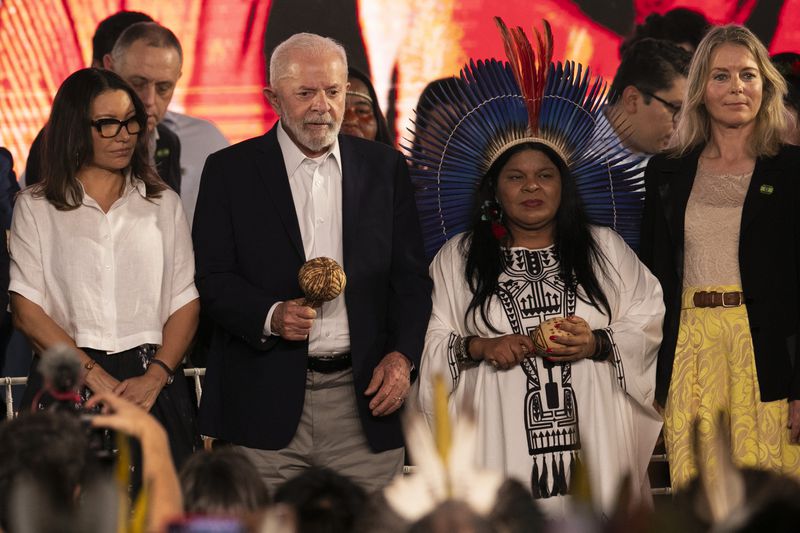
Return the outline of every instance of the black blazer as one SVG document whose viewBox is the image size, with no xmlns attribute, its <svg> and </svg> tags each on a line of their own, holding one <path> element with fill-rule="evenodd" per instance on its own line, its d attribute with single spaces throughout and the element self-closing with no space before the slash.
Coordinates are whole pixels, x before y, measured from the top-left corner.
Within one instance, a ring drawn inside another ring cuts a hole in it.
<svg viewBox="0 0 800 533">
<path fill-rule="evenodd" d="M 208 157 L 201 180 L 193 227 L 197 270 L 196 281 L 203 308 L 218 325 L 212 338 L 199 419 L 201 433 L 250 447 L 277 450 L 288 445 L 295 433 L 303 407 L 308 343 L 262 336 L 267 313 L 274 302 L 302 297 L 296 276 L 305 260 L 300 231 L 275 127 L 265 135 L 224 149 Z M 400 447 L 403 443 L 398 412 L 385 417 L 372 417 L 364 392 L 378 362 L 390 351 L 401 351 L 418 369 L 431 306 L 431 288 L 413 194 L 404 157 L 385 145 L 341 135 L 342 194 L 344 267 L 347 278 L 345 293 L 350 332 L 355 391 L 360 418 L 369 444 L 375 452 Z"/>
<path fill-rule="evenodd" d="M 800 155 L 800 147 L 784 146 L 776 156 L 757 160 L 742 212 L 739 246 L 739 267 L 754 349 L 757 374 L 762 402 L 786 398 L 800 400 L 800 373 L 794 357 L 797 352 L 800 306 L 799 276 L 800 272 Z M 641 240 L 641 259 L 661 281 L 666 307 L 663 339 L 658 358 L 656 397 L 661 405 L 665 404 L 671 376 L 679 323 L 684 261 L 684 224 L 685 212 L 702 147 L 681 158 L 658 155 L 651 159 L 645 172 L 646 194 Z"/>
</svg>

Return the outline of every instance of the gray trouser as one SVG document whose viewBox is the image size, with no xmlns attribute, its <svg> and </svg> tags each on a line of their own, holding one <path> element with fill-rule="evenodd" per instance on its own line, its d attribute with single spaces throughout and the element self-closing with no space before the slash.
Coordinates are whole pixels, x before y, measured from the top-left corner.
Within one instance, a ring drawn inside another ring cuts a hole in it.
<svg viewBox="0 0 800 533">
<path fill-rule="evenodd" d="M 404 448 L 399 448 L 377 453 L 371 451 L 366 440 L 358 414 L 354 393 L 352 369 L 326 374 L 307 371 L 303 412 L 295 435 L 287 447 L 279 450 L 263 450 L 237 446 L 255 465 L 273 495 L 278 487 L 285 481 L 294 477 L 310 466 L 326 467 L 348 477 L 369 492 L 380 490 L 402 471 L 404 460 Z"/>
</svg>

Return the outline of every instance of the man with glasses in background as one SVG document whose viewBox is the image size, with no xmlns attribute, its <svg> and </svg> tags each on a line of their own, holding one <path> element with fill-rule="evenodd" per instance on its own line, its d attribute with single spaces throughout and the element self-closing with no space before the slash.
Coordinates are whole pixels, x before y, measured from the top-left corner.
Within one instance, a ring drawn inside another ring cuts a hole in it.
<svg viewBox="0 0 800 533">
<path fill-rule="evenodd" d="M 610 104 L 605 113 L 605 117 L 610 123 L 616 136 L 621 138 L 633 157 L 642 158 L 641 166 L 645 165 L 650 156 L 662 151 L 667 147 L 677 121 L 684 96 L 691 54 L 673 43 L 664 40 L 642 39 L 626 49 L 611 86 Z"/>
<path fill-rule="evenodd" d="M 107 68 L 118 74 L 133 87 L 147 108 L 148 116 L 148 132 L 151 136 L 151 154 L 158 174 L 170 187 L 180 194 L 182 175 L 182 142 L 173 130 L 161 123 L 181 73 L 182 51 L 180 43 L 171 31 L 155 23 L 149 15 L 134 11 L 120 11 L 99 22 L 92 40 L 93 50 L 91 68 Z M 44 128 L 32 142 L 24 174 L 20 181 L 23 187 L 41 182 L 41 146 Z M 116 41 L 127 29 L 135 25 L 139 29 L 130 33 L 125 45 L 116 49 L 116 67 L 111 59 Z M 195 177 L 195 198 L 199 175 L 198 170 Z"/>
</svg>

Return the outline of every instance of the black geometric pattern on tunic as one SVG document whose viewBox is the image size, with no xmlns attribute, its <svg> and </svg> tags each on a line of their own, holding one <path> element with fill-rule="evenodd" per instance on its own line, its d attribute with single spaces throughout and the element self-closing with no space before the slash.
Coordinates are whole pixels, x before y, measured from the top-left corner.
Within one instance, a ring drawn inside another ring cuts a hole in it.
<svg viewBox="0 0 800 533">
<path fill-rule="evenodd" d="M 456 355 L 456 351 L 459 343 L 461 342 L 461 337 L 453 333 L 451 333 L 448 340 L 447 359 L 451 380 L 452 378 L 453 389 L 455 389 L 458 383 L 460 372 Z"/>
<path fill-rule="evenodd" d="M 532 488 L 535 497 L 543 498 L 568 493 L 564 463 L 571 463 L 571 457 L 581 448 L 578 424 L 578 411 L 575 393 L 571 384 L 571 363 L 553 363 L 538 357 L 528 357 L 520 364 L 527 377 L 527 391 L 524 402 L 524 420 L 529 452 L 533 459 Z M 514 333 L 528 335 L 542 322 L 550 318 L 574 315 L 576 306 L 576 294 L 566 286 L 561 276 L 557 257 L 551 247 L 543 250 L 506 249 L 504 275 L 498 287 L 497 294 Z M 548 468 L 552 473 L 554 479 L 552 490 L 548 480 Z"/>
</svg>

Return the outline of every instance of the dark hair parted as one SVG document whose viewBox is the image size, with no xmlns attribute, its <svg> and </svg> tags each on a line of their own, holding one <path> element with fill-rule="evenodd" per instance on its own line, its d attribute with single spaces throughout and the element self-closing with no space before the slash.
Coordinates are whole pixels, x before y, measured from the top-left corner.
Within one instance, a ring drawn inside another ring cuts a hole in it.
<svg viewBox="0 0 800 533">
<path fill-rule="evenodd" d="M 275 503 L 286 503 L 294 508 L 297 518 L 298 531 L 305 533 L 344 533 L 353 531 L 358 516 L 363 510 L 367 500 L 366 492 L 352 480 L 329 469 L 321 467 L 310 467 L 278 487 L 274 499 Z"/>
<path fill-rule="evenodd" d="M 631 45 L 623 55 L 610 89 L 610 99 L 612 103 L 618 99 L 626 87 L 633 86 L 642 91 L 653 93 L 671 88 L 676 77 L 687 77 L 692 57 L 692 54 L 673 43 L 665 40 L 649 39 L 643 39 Z"/>
<path fill-rule="evenodd" d="M 27 478 L 44 491 L 35 507 L 39 513 L 43 510 L 58 511 L 59 516 L 68 515 L 74 510 L 76 491 L 87 477 L 87 464 L 90 459 L 87 436 L 78 418 L 70 413 L 54 411 L 23 411 L 19 417 L 5 421 L 0 426 L 0 527 L 5 531 L 12 531 L 11 514 L 12 493 L 23 478 Z M 73 531 L 65 526 L 61 531 Z"/>
<path fill-rule="evenodd" d="M 688 44 L 694 50 L 712 25 L 701 12 L 685 8 L 675 8 L 663 14 L 655 13 L 648 15 L 643 24 L 636 25 L 632 35 L 625 39 L 621 44 L 619 50 L 621 57 L 635 43 L 646 38 L 661 39 L 670 41 L 677 44 Z"/>
<path fill-rule="evenodd" d="M 186 461 L 180 472 L 180 479 L 184 502 L 184 511 L 188 514 L 213 515 L 235 515 L 240 516 L 249 512 L 257 512 L 270 503 L 269 491 L 251 461 L 239 451 L 232 448 L 218 448 L 211 451 L 197 452 Z"/>
<path fill-rule="evenodd" d="M 594 267 L 606 275 L 606 260 L 594 239 L 574 181 L 567 167 L 552 149 L 541 143 L 530 142 L 514 146 L 502 154 L 493 164 L 483 179 L 475 196 L 471 227 L 472 231 L 464 235 L 460 244 L 466 256 L 465 276 L 473 296 L 466 313 L 466 319 L 479 313 L 482 320 L 494 333 L 500 333 L 490 322 L 488 315 L 488 306 L 492 297 L 496 294 L 497 282 L 505 263 L 503 244 L 494 237 L 490 223 L 483 221 L 481 207 L 486 200 L 495 201 L 498 175 L 512 156 L 526 150 L 541 151 L 558 167 L 561 178 L 561 198 L 555 221 L 555 252 L 559 260 L 560 274 L 569 290 L 575 291 L 578 298 L 592 305 L 610 317 L 611 313 L 609 302 L 599 283 Z M 578 284 L 582 287 L 584 295 L 577 291 Z"/>
<path fill-rule="evenodd" d="M 96 65 L 102 65 L 103 57 L 111 52 L 118 38 L 125 29 L 134 24 L 140 22 L 152 22 L 153 20 L 150 16 L 144 13 L 135 11 L 121 11 L 111 15 L 99 23 L 92 38 L 93 50 L 93 63 Z"/>
<path fill-rule="evenodd" d="M 166 186 L 150 164 L 148 143 L 146 131 L 147 114 L 143 104 L 132 88 L 113 72 L 94 68 L 77 70 L 63 82 L 54 99 L 49 119 L 45 128 L 42 155 L 42 182 L 35 186 L 34 195 L 43 196 L 59 210 L 71 210 L 80 206 L 83 199 L 83 190 L 76 177 L 79 170 L 93 158 L 93 146 L 91 128 L 91 105 L 97 96 L 104 92 L 119 90 L 126 92 L 133 102 L 136 117 L 142 129 L 138 135 L 129 168 L 135 176 L 145 182 L 147 198 L 159 197 Z"/>
</svg>

